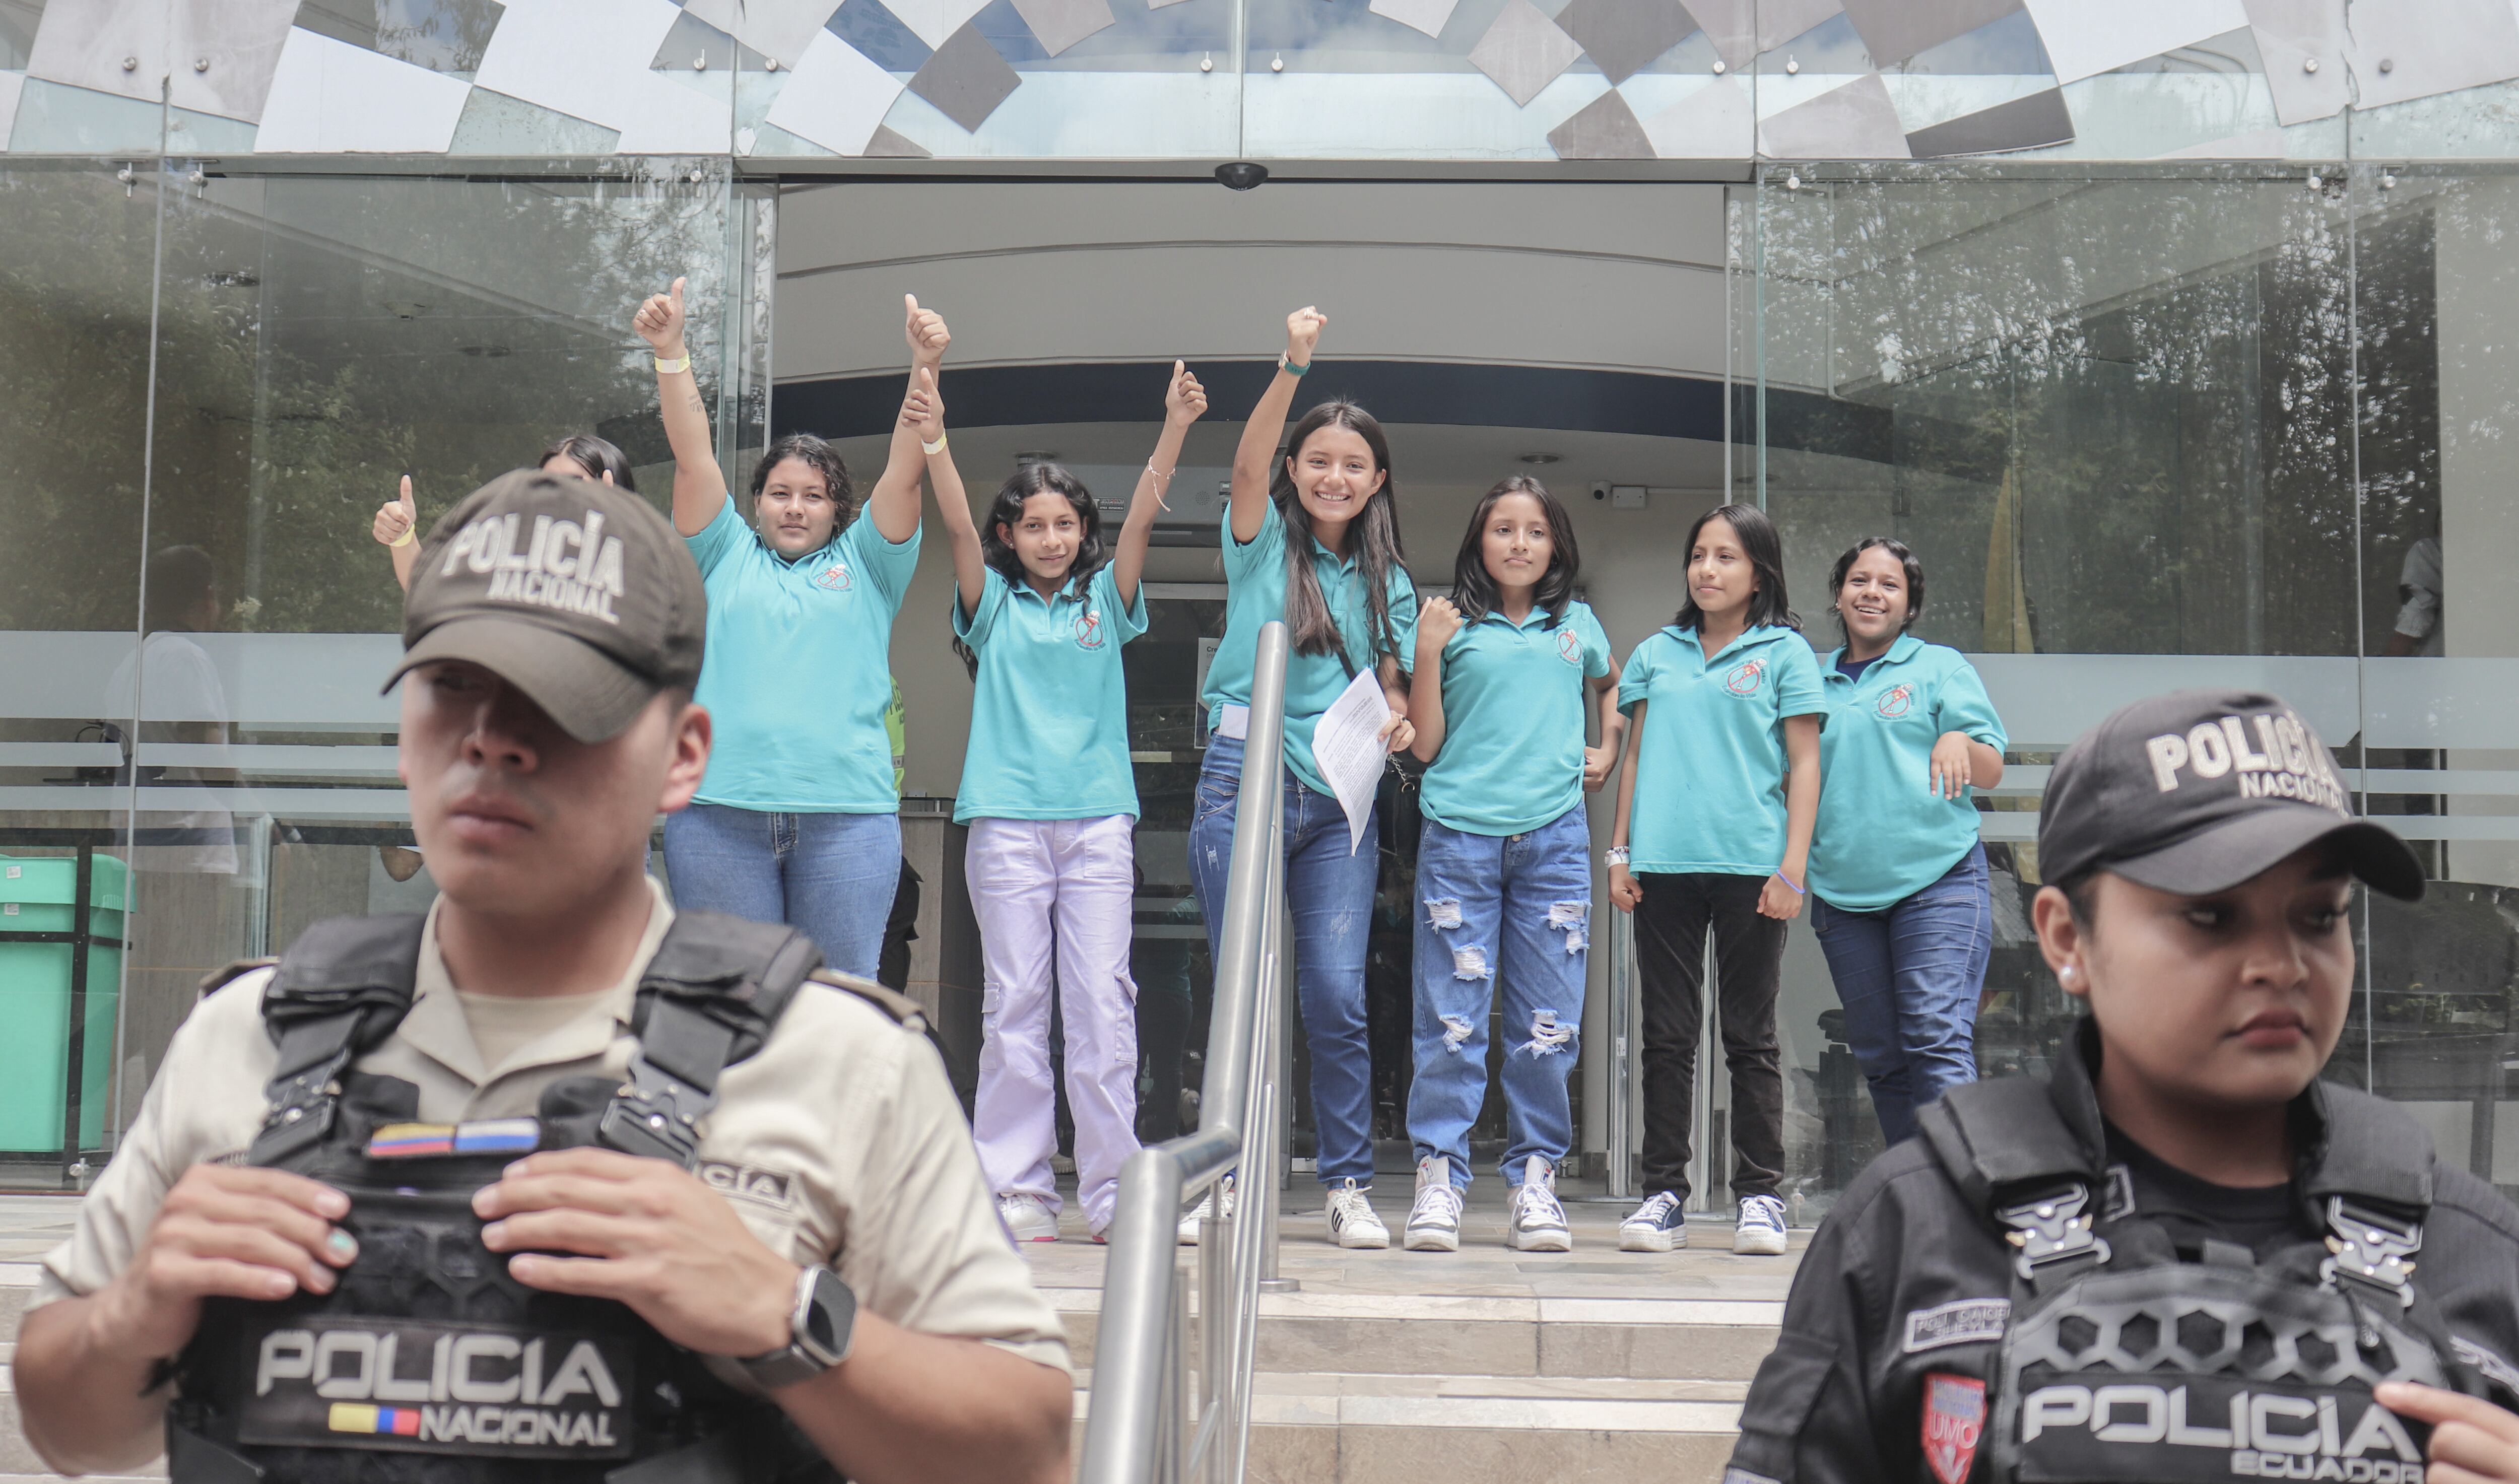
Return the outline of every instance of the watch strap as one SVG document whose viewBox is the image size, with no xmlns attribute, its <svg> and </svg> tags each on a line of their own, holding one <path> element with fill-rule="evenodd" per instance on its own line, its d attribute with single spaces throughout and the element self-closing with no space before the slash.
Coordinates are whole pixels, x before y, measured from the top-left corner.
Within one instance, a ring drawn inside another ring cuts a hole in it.
<svg viewBox="0 0 2519 1484">
<path fill-rule="evenodd" d="M 791 1340 L 787 1346 L 757 1356 L 736 1358 L 737 1365 L 761 1387 L 769 1391 L 807 1381 L 845 1361 L 852 1347 L 857 1303 L 855 1293 L 825 1265 L 813 1265 L 800 1271 L 790 1321 Z"/>
</svg>

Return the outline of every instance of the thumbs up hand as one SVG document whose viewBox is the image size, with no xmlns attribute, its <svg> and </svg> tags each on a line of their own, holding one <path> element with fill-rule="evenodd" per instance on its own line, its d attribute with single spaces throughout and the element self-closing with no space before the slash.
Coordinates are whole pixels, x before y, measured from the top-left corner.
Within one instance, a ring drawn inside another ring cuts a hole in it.
<svg viewBox="0 0 2519 1484">
<path fill-rule="evenodd" d="M 930 367 L 939 366 L 951 337 L 942 316 L 934 311 L 921 309 L 914 295 L 905 295 L 906 317 L 905 334 L 913 356 L 913 364 Z"/>
<path fill-rule="evenodd" d="M 1175 360 L 1166 398 L 1167 419 L 1171 425 L 1184 428 L 1199 418 L 1207 411 L 1208 399 L 1203 386 L 1187 369 L 1182 361 Z"/>
<path fill-rule="evenodd" d="M 902 408 L 902 423 L 919 433 L 923 443 L 936 443 L 944 436 L 943 416 L 944 409 L 934 368 L 922 365 L 913 372 L 913 384 Z"/>
<path fill-rule="evenodd" d="M 658 358 L 666 360 L 680 359 L 685 353 L 685 307 L 684 298 L 687 279 L 677 277 L 668 293 L 652 294 L 643 302 L 634 318 L 634 328 L 651 347 Z"/>
<path fill-rule="evenodd" d="M 417 515 L 410 475 L 401 478 L 399 498 L 380 506 L 373 522 L 372 535 L 377 543 L 391 546 L 401 544 L 416 529 Z"/>
</svg>

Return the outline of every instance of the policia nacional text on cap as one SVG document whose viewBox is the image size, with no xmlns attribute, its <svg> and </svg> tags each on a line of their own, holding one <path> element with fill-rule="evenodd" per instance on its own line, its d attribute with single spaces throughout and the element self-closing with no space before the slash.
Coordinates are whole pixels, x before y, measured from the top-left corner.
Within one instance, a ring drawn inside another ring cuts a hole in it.
<svg viewBox="0 0 2519 1484">
<path fill-rule="evenodd" d="M 1794 1281 L 1778 1344 L 1752 1381 L 1726 1484 L 1878 1481 L 2117 1484 L 2265 1478 L 2403 1483 L 2519 1476 L 2519 1215 L 2403 1109 L 2320 1077 L 2356 987 L 2350 880 L 2404 898 L 2422 895 L 2419 866 L 2394 833 L 2351 814 L 2347 780 L 2312 727 L 2275 696 L 2191 690 L 2122 708 L 2057 762 L 2041 811 L 2035 923 L 2045 959 L 2086 1011 L 2047 1074 L 1960 1086 L 1920 1112 L 1921 1135 L 1887 1151 L 1849 1186 L 1816 1234 Z"/>
<path fill-rule="evenodd" d="M 1064 1477 L 1072 1392 L 1062 1330 L 1004 1237 L 952 1093 L 906 999 L 818 970 L 819 953 L 791 930 L 671 908 L 643 869 L 654 814 L 688 803 L 708 761 L 709 719 L 688 701 L 704 649 L 705 594 L 684 542 L 638 497 L 604 484 L 527 471 L 495 480 L 445 516 L 420 555 L 407 601 L 399 759 L 419 842 L 441 895 L 427 916 L 336 919 L 313 926 L 272 966 L 248 966 L 207 994 L 175 1036 L 136 1120 L 45 1268 L 14 1360 L 17 1399 L 29 1441 L 63 1471 L 127 1471 L 164 1449 L 178 1484 L 350 1478 L 733 1484 L 753 1480 L 1048 1480 Z"/>
</svg>

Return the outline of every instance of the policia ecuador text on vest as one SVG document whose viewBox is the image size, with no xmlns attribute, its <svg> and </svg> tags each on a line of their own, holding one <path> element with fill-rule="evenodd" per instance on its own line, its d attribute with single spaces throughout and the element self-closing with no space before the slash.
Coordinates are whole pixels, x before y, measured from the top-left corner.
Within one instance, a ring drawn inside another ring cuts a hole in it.
<svg viewBox="0 0 2519 1484">
<path fill-rule="evenodd" d="M 1726 1484 L 1877 1482 L 2129 1484 L 2265 1478 L 2415 1484 L 2427 1477 L 2519 1478 L 2519 1214 L 2486 1183 L 2435 1157 L 2427 1132 L 2406 1111 L 2317 1074 L 2335 1045 L 2357 981 L 2349 904 L 2352 878 L 2409 899 L 2423 890 L 2417 863 L 2385 827 L 2353 817 L 2334 758 L 2290 707 L 2262 693 L 2186 692 L 2125 707 L 2074 746 L 2055 766 L 2042 814 L 2037 930 L 2060 983 L 2089 1009 L 2046 1076 L 1964 1085 L 1920 1112 L 1922 1134 L 1884 1153 L 1849 1187 L 1816 1234 L 1790 1292 L 1780 1341 L 1752 1383 Z"/>
<path fill-rule="evenodd" d="M 655 812 L 686 804 L 707 765 L 709 720 L 687 701 L 703 645 L 704 598 L 688 553 L 651 507 L 607 484 L 522 472 L 479 490 L 442 520 L 418 560 L 406 611 L 400 755 L 420 846 L 442 895 L 424 918 L 334 919 L 207 995 L 176 1034 L 140 1113 L 46 1270 L 14 1363 L 28 1439 L 64 1471 L 125 1471 L 165 1448 L 177 1481 L 610 1481 L 1048 1479 L 1064 1477 L 1071 1389 L 1061 1330 L 1002 1233 L 943 1069 L 907 1000 L 818 970 L 821 955 L 791 930 L 672 909 L 643 867 Z M 539 1006 L 522 1038 L 491 1032 Z"/>
</svg>

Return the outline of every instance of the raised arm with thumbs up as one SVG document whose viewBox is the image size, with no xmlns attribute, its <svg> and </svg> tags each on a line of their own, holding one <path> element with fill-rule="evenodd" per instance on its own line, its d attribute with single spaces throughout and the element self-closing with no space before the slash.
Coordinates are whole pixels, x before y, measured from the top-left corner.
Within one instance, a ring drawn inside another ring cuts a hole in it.
<svg viewBox="0 0 2519 1484">
<path fill-rule="evenodd" d="M 896 545 L 909 540 L 919 530 L 921 479 L 928 467 L 917 426 L 906 416 L 895 423 L 885 469 L 868 498 L 865 512 L 885 540 Z M 937 393 L 937 372 L 951 336 L 941 314 L 920 307 L 915 295 L 905 294 L 905 338 L 913 358 L 906 399 L 924 388 L 931 397 Z"/>
<path fill-rule="evenodd" d="M 398 498 L 380 506 L 374 519 L 371 532 L 376 542 L 387 546 L 398 585 L 407 589 L 419 550 L 417 536 L 417 512 L 411 476 L 405 473 L 401 478 Z"/>
<path fill-rule="evenodd" d="M 660 412 L 676 464 L 672 508 L 676 531 L 686 537 L 697 535 L 717 516 L 728 499 L 728 487 L 715 454 L 707 408 L 697 389 L 685 335 L 686 279 L 678 277 L 665 293 L 651 294 L 635 314 L 634 328 L 650 345 L 655 359 Z"/>
<path fill-rule="evenodd" d="M 1122 603 L 1134 604 L 1153 528 L 1171 494 L 1172 478 L 1188 427 L 1207 411 L 1207 395 L 1203 386 L 1182 361 L 1175 360 L 1167 387 L 1165 423 L 1156 448 L 1141 474 L 1114 552 L 1114 576 Z"/>
</svg>

